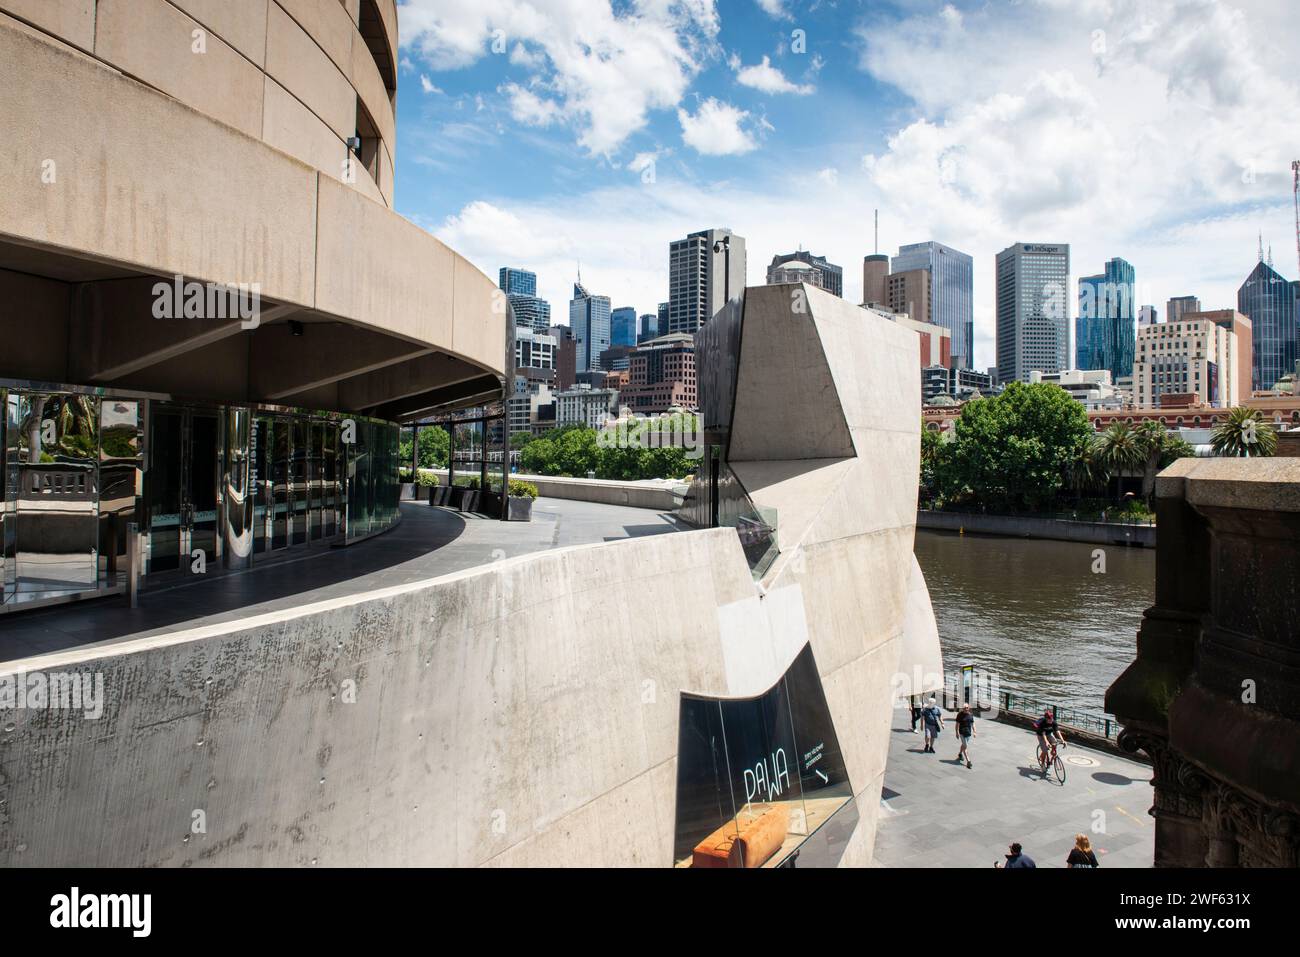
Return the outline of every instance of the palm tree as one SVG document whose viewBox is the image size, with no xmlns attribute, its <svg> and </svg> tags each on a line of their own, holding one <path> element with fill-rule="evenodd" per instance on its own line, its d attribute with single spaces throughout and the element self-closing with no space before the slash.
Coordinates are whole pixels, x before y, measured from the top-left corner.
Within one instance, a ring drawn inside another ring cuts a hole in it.
<svg viewBox="0 0 1300 957">
<path fill-rule="evenodd" d="M 1216 455 L 1234 457 L 1265 457 L 1274 455 L 1277 444 L 1277 434 L 1259 410 L 1238 406 L 1229 411 L 1227 419 L 1219 423 L 1214 429 L 1211 444 Z"/>
<path fill-rule="evenodd" d="M 1076 500 L 1081 500 L 1086 494 L 1105 482 L 1106 477 L 1096 457 L 1098 439 L 1094 436 L 1088 436 L 1075 450 L 1066 467 L 1066 482 L 1076 495 Z"/>
<path fill-rule="evenodd" d="M 1147 455 L 1143 442 L 1139 437 L 1137 431 L 1125 423 L 1114 423 L 1098 436 L 1094 451 L 1094 457 L 1100 469 L 1109 477 L 1120 477 L 1123 473 L 1136 471 L 1144 467 Z"/>
<path fill-rule="evenodd" d="M 1139 446 L 1144 454 L 1142 492 L 1143 499 L 1149 503 L 1153 494 L 1156 474 L 1159 470 L 1161 460 L 1172 437 L 1163 424 L 1152 420 L 1145 420 L 1133 430 Z"/>
</svg>

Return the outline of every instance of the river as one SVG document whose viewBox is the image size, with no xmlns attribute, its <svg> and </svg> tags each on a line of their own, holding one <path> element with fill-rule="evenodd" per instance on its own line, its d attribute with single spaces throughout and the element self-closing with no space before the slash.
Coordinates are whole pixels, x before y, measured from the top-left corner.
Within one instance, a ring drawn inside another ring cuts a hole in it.
<svg viewBox="0 0 1300 957">
<path fill-rule="evenodd" d="M 1114 546 L 1104 547 L 1105 573 L 1093 572 L 1095 545 L 1031 539 L 987 537 L 917 529 L 914 551 L 924 572 L 938 624 L 946 671 L 953 672 L 966 663 L 996 672 L 1004 684 L 1064 706 L 1102 713 L 1105 690 L 1134 658 L 1136 635 L 1144 611 L 1154 599 L 1155 550 Z"/>
</svg>

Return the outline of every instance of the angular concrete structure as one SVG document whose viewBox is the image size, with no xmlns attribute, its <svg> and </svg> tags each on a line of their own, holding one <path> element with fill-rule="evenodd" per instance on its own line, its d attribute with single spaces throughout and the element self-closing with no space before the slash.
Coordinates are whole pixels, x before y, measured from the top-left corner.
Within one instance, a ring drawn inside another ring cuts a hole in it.
<svg viewBox="0 0 1300 957">
<path fill-rule="evenodd" d="M 0 865 L 607 865 L 684 866 L 867 865 L 871 859 L 896 675 L 938 661 L 937 635 L 904 640 L 908 619 L 925 621 L 912 555 L 919 434 L 915 335 L 818 290 L 799 286 L 749 289 L 737 353 L 733 467 L 754 504 L 775 516 L 777 548 L 757 562 L 745 529 L 711 528 L 564 549 L 497 562 L 479 569 L 222 625 L 0 665 L 0 691 L 20 673 L 103 675 L 104 715 L 96 720 L 69 709 L 18 709 L 0 736 Z"/>
</svg>

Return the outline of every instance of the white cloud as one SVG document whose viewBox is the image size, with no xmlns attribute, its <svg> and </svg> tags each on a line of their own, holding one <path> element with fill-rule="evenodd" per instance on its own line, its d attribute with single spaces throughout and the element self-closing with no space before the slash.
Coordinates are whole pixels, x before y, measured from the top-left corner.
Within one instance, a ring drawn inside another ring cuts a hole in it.
<svg viewBox="0 0 1300 957">
<path fill-rule="evenodd" d="M 733 155 L 747 153 L 757 148 L 757 140 L 741 126 L 750 113 L 711 97 L 701 103 L 694 116 L 684 109 L 678 109 L 678 118 L 682 128 L 683 141 L 699 153 L 705 155 Z"/>
<path fill-rule="evenodd" d="M 737 81 L 743 85 L 770 94 L 785 94 L 808 95 L 816 91 L 812 84 L 796 84 L 787 79 L 779 69 L 771 65 L 770 58 L 764 54 L 759 64 L 738 68 L 734 60 L 732 68 L 737 70 Z"/>
<path fill-rule="evenodd" d="M 509 83 L 501 88 L 508 98 L 512 115 L 515 119 L 528 125 L 539 126 L 548 126 L 563 114 L 563 108 L 557 101 L 541 97 L 534 92 L 517 84 Z"/>
<path fill-rule="evenodd" d="M 869 184 L 884 195 L 891 214 L 910 225 L 898 242 L 936 238 L 976 255 L 977 361 L 992 363 L 992 254 L 1015 241 L 1071 242 L 1074 274 L 1097 272 L 1105 259 L 1118 255 L 1133 262 L 1153 304 L 1186 292 L 1222 308 L 1235 302 L 1233 291 L 1253 263 L 1245 218 L 1274 231 L 1290 194 L 1289 165 L 1300 120 L 1300 91 L 1291 77 L 1300 51 L 1300 31 L 1286 30 L 1277 5 L 1240 0 L 1030 0 L 1014 11 L 946 8 L 892 23 L 874 19 L 859 30 L 862 69 L 913 98 L 919 115 L 888 138 L 886 149 L 862 159 Z M 1181 263 L 1167 255 L 1177 247 Z"/>
<path fill-rule="evenodd" d="M 839 177 L 838 170 L 832 167 L 828 167 L 818 171 L 817 175 L 820 180 L 828 185 L 833 186 L 838 185 Z"/>
<path fill-rule="evenodd" d="M 420 79 L 421 86 L 424 93 L 429 94 L 437 93 L 441 94 L 443 91 L 431 82 L 431 81 L 427 75 L 421 74 Z"/>
<path fill-rule="evenodd" d="M 436 71 L 466 68 L 486 56 L 509 53 L 506 59 L 536 72 L 526 89 L 542 86 L 551 93 L 544 102 L 536 95 L 519 97 L 522 85 L 514 82 L 505 87 L 514 115 L 544 122 L 562 121 L 576 127 L 578 143 L 594 155 L 610 155 L 632 134 L 646 126 L 649 111 L 676 108 L 704 62 L 714 51 L 719 23 L 713 0 L 632 0 L 615 10 L 610 0 L 408 0 L 400 6 L 403 49 Z"/>
<path fill-rule="evenodd" d="M 790 14 L 785 10 L 784 0 L 756 0 L 757 5 L 769 16 L 778 19 L 790 19 Z"/>
</svg>

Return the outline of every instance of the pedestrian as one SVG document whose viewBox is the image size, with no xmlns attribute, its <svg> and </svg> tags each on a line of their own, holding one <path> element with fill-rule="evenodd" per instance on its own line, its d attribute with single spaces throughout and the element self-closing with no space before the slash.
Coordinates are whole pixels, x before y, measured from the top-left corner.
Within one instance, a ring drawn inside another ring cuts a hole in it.
<svg viewBox="0 0 1300 957">
<path fill-rule="evenodd" d="M 909 703 L 911 719 L 911 733 L 915 734 L 919 732 L 917 726 L 921 718 L 922 710 L 920 702 L 920 696 L 912 695 L 909 699 Z"/>
<path fill-rule="evenodd" d="M 975 717 L 972 712 L 969 703 L 964 703 L 956 717 L 956 733 L 961 746 L 957 758 L 959 762 L 964 761 L 967 768 L 973 768 L 968 749 L 971 739 L 974 735 Z"/>
<path fill-rule="evenodd" d="M 935 753 L 934 745 L 943 727 L 942 710 L 938 707 L 936 698 L 931 696 L 926 707 L 921 711 L 924 724 L 925 740 L 924 752 Z"/>
<path fill-rule="evenodd" d="M 1004 867 L 1008 869 L 1036 869 L 1036 864 L 1029 856 L 1023 853 L 1022 846 L 1018 843 L 1011 843 L 1008 849 L 1009 853 L 1005 855 L 1005 864 L 995 864 L 995 867 Z"/>
<path fill-rule="evenodd" d="M 1070 852 L 1067 859 L 1067 867 L 1072 868 L 1095 868 L 1099 867 L 1098 859 L 1092 850 L 1088 836 L 1084 834 L 1077 834 L 1075 841 L 1075 846 Z"/>
</svg>

